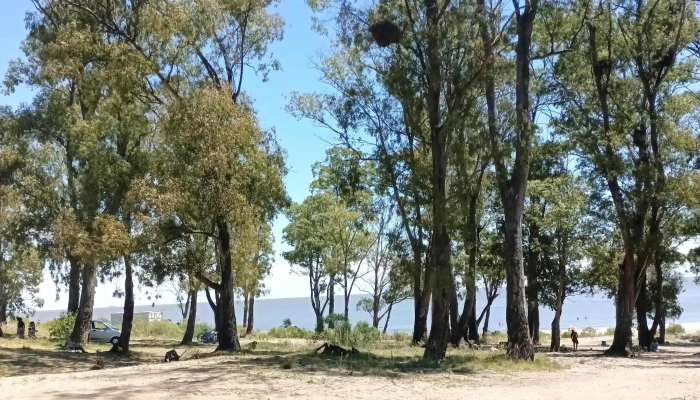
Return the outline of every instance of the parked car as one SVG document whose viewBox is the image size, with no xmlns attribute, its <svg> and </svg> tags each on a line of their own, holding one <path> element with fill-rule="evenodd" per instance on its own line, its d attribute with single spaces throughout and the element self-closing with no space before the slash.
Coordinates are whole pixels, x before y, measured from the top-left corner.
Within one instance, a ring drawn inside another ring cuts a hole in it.
<svg viewBox="0 0 700 400">
<path fill-rule="evenodd" d="M 104 342 L 114 344 L 118 344 L 121 332 L 109 324 L 105 322 L 99 321 L 92 321 L 92 327 L 89 340 L 95 342 Z"/>
</svg>

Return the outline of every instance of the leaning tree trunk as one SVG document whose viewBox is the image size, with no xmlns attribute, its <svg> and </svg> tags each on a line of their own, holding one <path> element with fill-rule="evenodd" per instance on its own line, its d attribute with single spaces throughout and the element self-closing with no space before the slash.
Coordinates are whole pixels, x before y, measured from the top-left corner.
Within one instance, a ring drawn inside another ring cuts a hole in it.
<svg viewBox="0 0 700 400">
<path fill-rule="evenodd" d="M 86 344 L 88 341 L 88 337 L 91 331 L 93 308 L 97 281 L 96 270 L 95 266 L 85 265 L 82 271 L 82 280 L 80 302 L 73 329 L 69 339 L 68 338 L 67 345 Z"/>
<path fill-rule="evenodd" d="M 473 302 L 471 313 L 469 320 L 468 329 L 468 340 L 478 344 L 480 343 L 480 339 L 478 331 L 478 327 L 476 315 L 476 304 L 477 303 Z"/>
<path fill-rule="evenodd" d="M 68 298 L 67 313 L 77 313 L 79 308 L 80 294 L 81 287 L 80 280 L 81 271 L 80 264 L 75 258 L 69 255 L 68 257 L 70 269 L 69 274 L 68 294 Z"/>
<path fill-rule="evenodd" d="M 386 334 L 389 323 L 390 318 L 393 306 L 393 303 L 389 305 L 386 315 L 386 318 L 382 333 L 385 334 Z"/>
<path fill-rule="evenodd" d="M 124 256 L 125 272 L 125 288 L 124 311 L 121 332 L 120 338 L 119 339 L 120 345 L 125 352 L 129 351 L 130 341 L 133 323 L 134 311 L 134 296 L 133 273 L 132 263 L 129 256 Z"/>
<path fill-rule="evenodd" d="M 255 296 L 251 294 L 249 297 L 248 315 L 247 316 L 248 320 L 247 321 L 246 334 L 249 334 L 253 332 L 254 326 L 254 312 Z"/>
<path fill-rule="evenodd" d="M 422 262 L 419 257 L 414 285 L 414 323 L 412 343 L 417 344 L 427 340 L 427 319 L 432 291 L 432 285 L 433 275 L 430 270 L 430 266 L 426 264 L 422 290 L 421 287 L 421 269 Z"/>
<path fill-rule="evenodd" d="M 6 321 L 7 316 L 8 302 L 5 295 L 6 291 L 5 286 L 4 284 L 0 282 L 0 331 L 1 329 L 1 325 L 5 323 Z"/>
<path fill-rule="evenodd" d="M 490 316 L 490 306 L 487 306 L 486 311 L 485 309 L 484 323 L 482 333 L 482 335 L 486 335 L 488 331 L 488 328 Z"/>
<path fill-rule="evenodd" d="M 198 293 L 196 289 L 192 289 L 189 294 L 190 300 L 189 313 L 187 319 L 187 324 L 186 328 L 181 344 L 186 345 L 191 344 L 193 341 L 195 329 L 197 313 L 197 297 Z"/>
<path fill-rule="evenodd" d="M 218 291 L 220 300 L 217 306 L 219 312 L 221 328 L 218 332 L 218 339 L 219 343 L 217 347 L 218 351 L 237 351 L 241 350 L 240 344 L 237 331 L 234 303 L 233 269 L 231 256 L 229 227 L 227 222 L 220 218 L 217 224 L 217 228 L 220 240 L 221 274 L 221 283 Z"/>
<path fill-rule="evenodd" d="M 557 293 L 555 307 L 555 314 L 551 326 L 552 331 L 551 334 L 552 337 L 550 347 L 550 351 L 554 352 L 558 352 L 560 350 L 561 342 L 561 331 L 560 320 L 562 313 L 563 307 L 563 303 L 562 296 L 563 292 L 561 282 L 559 289 Z"/>
<path fill-rule="evenodd" d="M 206 287 L 205 290 L 205 294 L 210 307 L 212 310 L 214 315 L 215 323 L 215 328 L 217 332 L 220 330 L 221 323 L 220 322 L 220 315 L 219 317 L 217 302 L 215 302 L 212 298 L 208 287 Z"/>
<path fill-rule="evenodd" d="M 633 316 L 635 301 L 635 270 L 633 256 L 626 255 L 624 261 L 620 266 L 618 288 L 616 299 L 616 325 L 612 344 L 610 348 L 605 351 L 604 355 L 617 356 L 628 356 L 627 348 L 632 342 L 632 334 Z"/>
</svg>

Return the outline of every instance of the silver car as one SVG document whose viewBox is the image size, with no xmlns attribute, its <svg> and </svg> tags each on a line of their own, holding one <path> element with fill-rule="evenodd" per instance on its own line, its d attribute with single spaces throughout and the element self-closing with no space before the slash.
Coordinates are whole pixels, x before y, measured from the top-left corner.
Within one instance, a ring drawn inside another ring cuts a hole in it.
<svg viewBox="0 0 700 400">
<path fill-rule="evenodd" d="M 92 321 L 92 327 L 89 340 L 95 342 L 105 342 L 113 344 L 118 344 L 121 332 L 109 324 L 105 322 L 99 321 Z"/>
</svg>

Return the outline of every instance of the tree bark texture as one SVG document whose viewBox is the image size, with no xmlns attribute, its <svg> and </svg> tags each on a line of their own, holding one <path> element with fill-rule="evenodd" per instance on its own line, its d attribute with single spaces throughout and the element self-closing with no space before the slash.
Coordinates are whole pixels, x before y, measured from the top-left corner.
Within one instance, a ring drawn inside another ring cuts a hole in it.
<svg viewBox="0 0 700 400">
<path fill-rule="evenodd" d="M 81 284 L 80 285 L 81 269 L 80 264 L 73 256 L 68 256 L 70 270 L 69 271 L 68 298 L 67 313 L 77 313 L 79 307 Z"/>
<path fill-rule="evenodd" d="M 220 319 L 218 311 L 217 302 L 212 297 L 210 293 L 210 291 L 208 287 L 205 288 L 205 293 L 207 300 L 208 303 L 214 315 L 215 323 L 215 328 L 217 332 L 219 331 L 220 327 Z"/>
<path fill-rule="evenodd" d="M 97 278 L 96 273 L 96 267 L 87 265 L 82 267 L 81 276 L 82 280 L 80 301 L 73 329 L 67 344 L 86 344 L 88 341 L 88 337 L 91 331 L 94 300 L 96 289 Z"/>
<path fill-rule="evenodd" d="M 247 335 L 248 334 L 252 333 L 254 328 L 254 311 L 255 297 L 254 295 L 250 295 L 249 300 L 248 313 L 247 318 L 248 316 L 246 331 Z"/>
<path fill-rule="evenodd" d="M 217 306 L 219 312 L 221 328 L 218 332 L 218 338 L 219 342 L 217 350 L 224 351 L 237 351 L 241 350 L 240 344 L 237 331 L 234 304 L 233 269 L 231 256 L 229 227 L 227 222 L 220 218 L 217 225 L 220 241 L 219 245 L 221 261 L 221 280 L 219 294 L 219 302 Z"/>
<path fill-rule="evenodd" d="M 190 302 L 189 313 L 187 319 L 187 324 L 186 328 L 181 344 L 186 345 L 193 343 L 196 322 L 197 312 L 197 297 L 198 293 L 197 290 L 190 290 L 189 294 Z"/>
<path fill-rule="evenodd" d="M 120 344 L 124 352 L 129 351 L 130 341 L 133 323 L 134 311 L 134 295 L 133 272 L 132 261 L 129 256 L 124 256 L 125 272 L 125 287 L 124 310 L 121 332 L 119 340 Z"/>
</svg>

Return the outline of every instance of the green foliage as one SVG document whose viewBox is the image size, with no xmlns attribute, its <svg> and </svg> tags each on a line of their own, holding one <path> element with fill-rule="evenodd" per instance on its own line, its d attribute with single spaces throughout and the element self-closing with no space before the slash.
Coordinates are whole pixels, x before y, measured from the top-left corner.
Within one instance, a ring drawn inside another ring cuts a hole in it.
<svg viewBox="0 0 700 400">
<path fill-rule="evenodd" d="M 672 336 L 679 336 L 685 333 L 685 330 L 682 325 L 678 324 L 671 324 L 666 327 L 666 334 Z"/>
<path fill-rule="evenodd" d="M 590 327 L 585 327 L 579 332 L 579 336 L 582 337 L 595 337 L 599 336 L 597 329 Z"/>
<path fill-rule="evenodd" d="M 288 328 L 292 326 L 292 322 L 290 318 L 287 318 L 283 319 L 282 327 L 284 328 Z"/>
<path fill-rule="evenodd" d="M 324 323 L 326 327 L 338 327 L 344 323 L 348 322 L 348 320 L 343 314 L 339 314 L 335 313 L 333 314 L 327 315 L 324 319 Z"/>
<path fill-rule="evenodd" d="M 267 332 L 267 336 L 271 338 L 279 338 L 288 339 L 292 338 L 299 339 L 313 339 L 319 335 L 314 331 L 301 328 L 294 326 L 289 326 L 287 327 L 276 327 L 271 329 Z"/>
<path fill-rule="evenodd" d="M 74 326 L 75 322 L 76 315 L 73 313 L 68 313 L 62 312 L 59 317 L 53 320 L 45 322 L 43 325 L 44 329 L 48 330 L 50 338 L 63 341 L 69 338 Z"/>
</svg>

